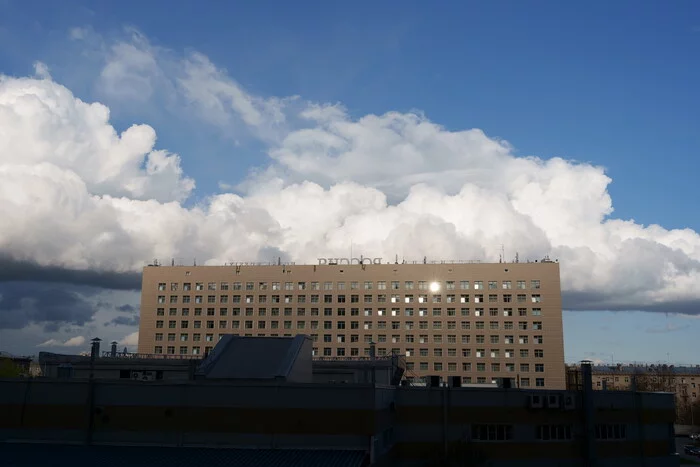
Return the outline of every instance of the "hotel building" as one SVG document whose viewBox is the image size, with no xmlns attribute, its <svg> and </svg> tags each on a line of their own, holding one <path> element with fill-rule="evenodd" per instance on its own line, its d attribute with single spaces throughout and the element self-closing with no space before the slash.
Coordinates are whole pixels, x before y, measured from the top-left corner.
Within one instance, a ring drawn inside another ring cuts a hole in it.
<svg viewBox="0 0 700 467">
<path fill-rule="evenodd" d="M 165 354 L 204 357 L 225 333 L 247 336 L 292 336 L 305 333 L 313 339 L 313 358 L 357 358 L 370 356 L 371 343 L 375 344 L 377 357 L 394 353 L 406 356 L 406 380 L 419 383 L 434 375 L 446 382 L 461 377 L 461 384 L 487 384 L 505 379 L 514 386 L 525 388 L 564 389 L 566 385 L 564 358 L 559 264 L 548 260 L 529 263 L 470 263 L 460 262 L 380 264 L 378 260 L 364 261 L 372 264 L 344 264 L 347 260 L 320 260 L 318 265 L 274 264 L 270 265 L 250 264 L 223 266 L 146 266 L 143 272 L 139 342 L 138 351 L 143 354 Z"/>
</svg>

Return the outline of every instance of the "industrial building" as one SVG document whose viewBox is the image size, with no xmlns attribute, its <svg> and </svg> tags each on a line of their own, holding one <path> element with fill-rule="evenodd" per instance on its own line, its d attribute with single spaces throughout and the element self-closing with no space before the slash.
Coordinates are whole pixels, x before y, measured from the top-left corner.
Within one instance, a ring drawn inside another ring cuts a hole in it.
<svg viewBox="0 0 700 467">
<path fill-rule="evenodd" d="M 196 359 L 190 356 L 160 354 L 154 355 L 139 354 L 117 351 L 116 342 L 112 342 L 110 351 L 100 351 L 100 339 L 96 338 L 92 342 L 95 358 L 85 355 L 71 355 L 40 352 L 38 360 L 44 378 L 67 379 L 132 380 L 156 382 L 171 381 L 185 381 L 201 378 L 206 368 L 208 377 L 215 377 L 210 361 L 217 361 L 223 354 L 228 359 L 223 366 L 230 379 L 259 380 L 261 374 L 273 378 L 290 382 L 319 383 L 373 383 L 385 385 L 399 385 L 406 368 L 405 357 L 398 355 L 376 357 L 312 358 L 310 337 L 299 335 L 293 338 L 285 337 L 245 337 L 226 335 L 218 342 L 215 353 L 211 352 L 209 360 Z M 304 368 L 302 372 L 292 371 L 302 364 Z M 202 367 L 203 362 L 207 363 L 207 367 Z"/>
<path fill-rule="evenodd" d="M 513 387 L 540 389 L 565 389 L 565 377 L 559 264 L 550 260 L 522 263 L 431 262 L 382 264 L 380 259 L 320 259 L 318 265 L 274 264 L 236 264 L 225 266 L 147 266 L 143 272 L 138 353 L 203 357 L 225 335 L 272 337 L 308 334 L 313 342 L 312 354 L 316 358 L 368 357 L 372 343 L 376 344 L 377 356 L 404 355 L 406 360 L 406 380 L 413 384 L 427 384 L 428 377 L 437 377 L 444 383 L 458 376 L 463 384 L 486 384 L 506 380 Z"/>
<path fill-rule="evenodd" d="M 195 368 L 194 379 L 180 381 L 82 378 L 60 379 L 49 378 L 0 380 L 0 456 L 7 465 L 23 466 L 49 459 L 51 465 L 62 466 L 81 459 L 108 459 L 131 457 L 129 465 L 177 465 L 184 459 L 212 460 L 210 465 L 295 465 L 394 466 L 467 465 L 500 466 L 575 466 L 620 467 L 646 465 L 662 467 L 678 465 L 673 435 L 674 401 L 673 394 L 592 390 L 590 366 L 583 366 L 581 387 L 576 391 L 505 388 L 469 388 L 433 385 L 422 387 L 368 383 L 314 383 L 309 338 L 251 338 L 227 336 Z M 93 346 L 93 369 L 99 360 Z"/>
</svg>

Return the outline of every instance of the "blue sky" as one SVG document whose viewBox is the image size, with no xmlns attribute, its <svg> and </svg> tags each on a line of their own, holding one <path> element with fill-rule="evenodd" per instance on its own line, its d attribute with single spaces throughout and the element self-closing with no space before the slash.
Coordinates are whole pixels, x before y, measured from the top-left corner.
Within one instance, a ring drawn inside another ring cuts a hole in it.
<svg viewBox="0 0 700 467">
<path fill-rule="evenodd" d="M 32 75 L 34 61 L 46 62 L 53 78 L 85 101 L 101 101 L 111 108 L 111 122 L 119 131 L 141 121 L 156 128 L 159 146 L 181 154 L 183 171 L 198 182 L 189 204 L 219 192 L 219 181 L 233 184 L 245 180 L 250 170 L 268 164 L 264 143 L 237 129 L 222 132 L 185 112 L 177 112 L 162 99 L 136 104 L 107 95 L 96 84 L 102 63 L 69 38 L 71 28 L 88 28 L 108 43 L 124 38 L 126 26 L 140 31 L 152 45 L 177 55 L 197 50 L 254 96 L 298 96 L 310 102 L 342 103 L 350 117 L 417 110 L 449 131 L 480 128 L 490 137 L 508 140 L 517 156 L 559 157 L 603 166 L 613 183 L 607 187 L 615 210 L 612 217 L 677 229 L 700 230 L 697 202 L 700 92 L 700 3 L 693 1 L 594 1 L 583 4 L 550 1 L 414 2 L 263 2 L 190 2 L 80 1 L 48 2 L 0 0 L 0 73 L 16 76 Z M 700 330 L 700 319 L 656 312 L 577 311 L 564 314 L 567 361 L 599 355 L 614 355 L 616 359 L 693 361 L 688 349 Z"/>
</svg>

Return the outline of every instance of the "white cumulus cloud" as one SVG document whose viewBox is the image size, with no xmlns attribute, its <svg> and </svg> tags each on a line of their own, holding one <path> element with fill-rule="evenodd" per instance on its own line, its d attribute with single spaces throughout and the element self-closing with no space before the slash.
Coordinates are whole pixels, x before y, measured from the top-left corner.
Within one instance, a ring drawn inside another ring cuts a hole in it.
<svg viewBox="0 0 700 467">
<path fill-rule="evenodd" d="M 83 336 L 75 336 L 65 341 L 61 341 L 54 339 L 50 339 L 37 345 L 37 347 L 79 347 L 84 345 L 86 341 Z"/>
<path fill-rule="evenodd" d="M 347 255 L 352 241 L 356 252 L 392 259 L 478 259 L 497 262 L 501 245 L 506 245 L 508 261 L 518 252 L 521 260 L 542 258 L 546 253 L 560 261 L 566 306 L 576 309 L 648 309 L 697 313 L 700 298 L 700 236 L 690 229 L 672 230 L 612 218 L 613 204 L 607 189 L 611 181 L 602 167 L 555 158 L 516 157 L 508 142 L 491 138 L 478 129 L 449 131 L 420 114 L 391 112 L 352 118 L 340 105 L 296 104 L 301 112 L 281 104 L 287 100 L 253 96 L 201 54 L 191 54 L 181 59 L 169 57 L 168 67 L 178 67 L 173 79 L 163 70 L 159 53 L 139 39 L 113 49 L 104 72 L 114 93 L 127 84 L 149 93 L 155 79 L 168 81 L 186 103 L 210 115 L 217 126 L 236 118 L 252 128 L 267 146 L 270 162 L 243 182 L 241 192 L 215 195 L 190 208 L 183 205 L 195 185 L 181 170 L 179 156 L 155 147 L 155 129 L 138 123 L 119 134 L 109 123 L 109 109 L 99 103 L 85 103 L 46 74 L 39 79 L 0 77 L 0 255 L 70 268 L 118 271 L 137 271 L 148 258 L 197 258 L 200 263 L 220 264 L 232 260 L 269 260 L 277 256 L 304 263 L 321 256 Z"/>
<path fill-rule="evenodd" d="M 138 341 L 139 333 L 140 332 L 136 331 L 127 335 L 119 341 L 120 346 L 121 345 L 130 346 L 138 346 Z"/>
</svg>

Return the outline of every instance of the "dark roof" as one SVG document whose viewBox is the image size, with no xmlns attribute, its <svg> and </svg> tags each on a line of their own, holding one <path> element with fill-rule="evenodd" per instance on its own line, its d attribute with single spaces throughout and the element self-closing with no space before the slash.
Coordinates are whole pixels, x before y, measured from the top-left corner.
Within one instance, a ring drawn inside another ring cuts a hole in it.
<svg viewBox="0 0 700 467">
<path fill-rule="evenodd" d="M 300 352 L 305 341 L 310 339 L 302 334 L 295 337 L 249 337 L 229 335 L 224 335 L 198 369 L 197 374 L 209 379 L 265 379 L 286 378 L 289 374 Z"/>
<path fill-rule="evenodd" d="M 208 467 L 251 467 L 264 466 L 287 467 L 359 467 L 365 465 L 365 451 L 341 450 L 248 449 L 234 449 L 115 446 L 86 446 L 22 443 L 0 443 L 0 458 L 4 467 L 42 466 L 63 467 L 87 466 L 106 467 L 188 467 L 201 465 Z"/>
</svg>

